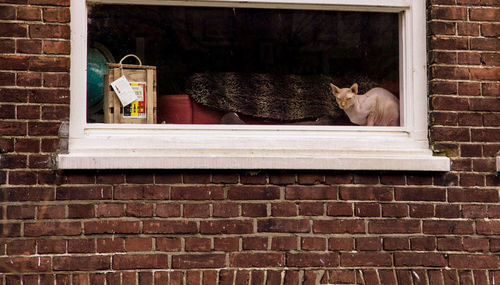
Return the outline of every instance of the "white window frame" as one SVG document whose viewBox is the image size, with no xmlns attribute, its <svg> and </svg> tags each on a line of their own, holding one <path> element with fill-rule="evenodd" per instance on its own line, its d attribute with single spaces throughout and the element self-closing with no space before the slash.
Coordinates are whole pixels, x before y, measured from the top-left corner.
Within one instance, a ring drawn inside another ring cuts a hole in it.
<svg viewBox="0 0 500 285">
<path fill-rule="evenodd" d="M 450 167 L 449 158 L 433 155 L 428 143 L 426 52 L 426 8 L 423 0 L 207 0 L 88 0 L 87 3 L 205 6 L 304 9 L 317 9 L 351 11 L 394 12 L 400 15 L 400 83 L 402 127 L 320 126 L 260 125 L 185 125 L 163 124 L 146 125 L 86 123 L 87 7 L 85 0 L 71 0 L 71 91 L 69 142 L 68 153 L 58 155 L 58 167 L 62 169 L 312 169 L 448 171 Z"/>
</svg>

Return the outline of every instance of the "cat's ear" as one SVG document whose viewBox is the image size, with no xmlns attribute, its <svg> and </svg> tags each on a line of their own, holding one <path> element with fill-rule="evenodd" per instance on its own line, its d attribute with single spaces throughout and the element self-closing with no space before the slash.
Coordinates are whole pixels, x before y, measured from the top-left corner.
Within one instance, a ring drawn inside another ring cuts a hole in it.
<svg viewBox="0 0 500 285">
<path fill-rule="evenodd" d="M 332 92 L 335 96 L 340 93 L 340 89 L 337 87 L 332 83 L 330 83 L 330 86 L 332 90 Z"/>
<path fill-rule="evenodd" d="M 354 83 L 350 88 L 353 93 L 356 94 L 358 93 L 358 84 L 356 83 Z"/>
</svg>

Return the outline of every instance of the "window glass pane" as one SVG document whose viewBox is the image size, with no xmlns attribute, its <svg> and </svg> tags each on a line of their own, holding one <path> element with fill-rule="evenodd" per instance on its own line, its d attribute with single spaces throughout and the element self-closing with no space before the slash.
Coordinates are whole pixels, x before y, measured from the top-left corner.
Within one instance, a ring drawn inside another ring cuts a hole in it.
<svg viewBox="0 0 500 285">
<path fill-rule="evenodd" d="M 118 61 L 127 54 L 137 54 L 145 64 L 157 67 L 158 123 L 233 124 L 279 124 L 344 125 L 363 124 L 362 120 L 350 119 L 338 104 L 352 104 L 334 97 L 329 83 L 341 88 L 348 88 L 357 82 L 360 95 L 375 87 L 383 87 L 399 98 L 399 56 L 398 13 L 377 13 L 305 10 L 154 6 L 109 5 L 93 5 L 89 7 L 88 24 L 88 122 L 103 122 L 102 97 L 102 76 L 106 73 L 105 62 Z M 384 105 L 394 98 L 376 94 L 377 100 L 359 100 L 357 104 L 364 108 L 378 106 L 380 114 L 395 111 Z"/>
</svg>

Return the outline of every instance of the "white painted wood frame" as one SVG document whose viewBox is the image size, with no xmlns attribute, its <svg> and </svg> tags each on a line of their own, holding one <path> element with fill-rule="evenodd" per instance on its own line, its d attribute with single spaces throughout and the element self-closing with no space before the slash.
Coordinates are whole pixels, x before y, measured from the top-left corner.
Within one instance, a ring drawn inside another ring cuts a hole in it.
<svg viewBox="0 0 500 285">
<path fill-rule="evenodd" d="M 429 147 L 427 114 L 426 37 L 425 0 L 247 0 L 243 1 L 221 0 L 88 0 L 71 0 L 71 94 L 69 144 L 68 153 L 58 155 L 58 167 L 63 169 L 311 169 L 354 170 L 395 170 L 448 171 L 450 167 L 449 158 L 434 155 Z M 87 3 L 124 4 L 275 8 L 389 12 L 400 14 L 400 77 L 402 127 L 395 127 L 252 125 L 180 125 L 166 124 L 146 125 L 86 124 Z"/>
</svg>

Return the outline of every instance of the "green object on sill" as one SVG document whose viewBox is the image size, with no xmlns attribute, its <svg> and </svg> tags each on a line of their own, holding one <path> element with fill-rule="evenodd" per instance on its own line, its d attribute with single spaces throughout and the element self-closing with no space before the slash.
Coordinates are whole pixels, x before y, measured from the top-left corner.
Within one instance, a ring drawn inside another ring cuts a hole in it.
<svg viewBox="0 0 500 285">
<path fill-rule="evenodd" d="M 87 109 L 97 104 L 102 101 L 103 97 L 103 91 L 104 77 L 108 72 L 107 62 L 115 62 L 111 54 L 103 45 L 98 45 L 94 48 L 89 48 L 87 56 Z"/>
</svg>

